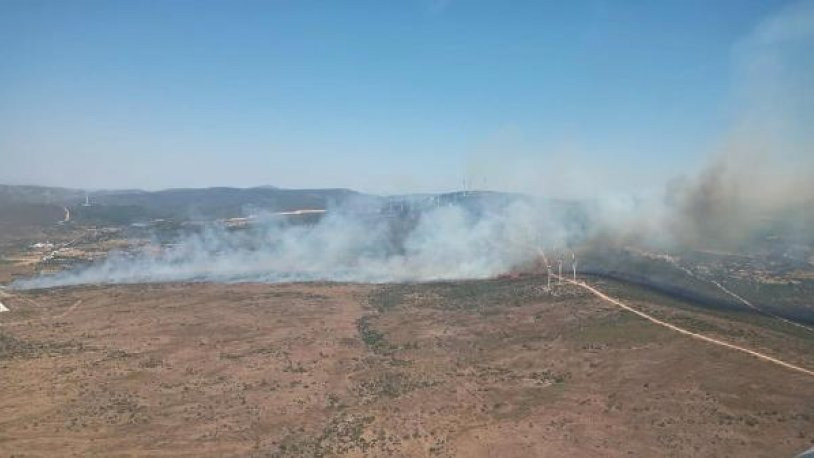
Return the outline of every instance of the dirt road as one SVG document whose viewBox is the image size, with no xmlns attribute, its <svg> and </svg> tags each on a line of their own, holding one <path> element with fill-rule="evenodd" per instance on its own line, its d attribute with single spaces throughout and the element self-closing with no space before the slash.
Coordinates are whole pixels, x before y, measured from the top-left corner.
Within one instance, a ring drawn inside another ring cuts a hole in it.
<svg viewBox="0 0 814 458">
<path fill-rule="evenodd" d="M 10 311 L 0 300 L 0 313 Z M 6 293 L 1 287 L 0 290 L 0 298 L 3 298 L 8 297 L 8 293 Z"/>
<path fill-rule="evenodd" d="M 611 297 L 584 282 L 576 281 L 570 279 L 556 276 L 567 282 L 580 287 L 590 292 L 596 296 L 621 308 L 637 315 L 653 323 L 679 333 L 720 346 L 746 353 L 759 359 L 814 377 L 814 370 L 807 369 L 751 349 L 730 343 L 711 337 L 688 330 L 661 320 L 641 311 L 627 305 L 617 299 Z"/>
<path fill-rule="evenodd" d="M 89 456 L 131 455 L 232 456 L 612 456 L 794 456 L 814 445 L 814 384 L 808 375 L 685 337 L 668 327 L 654 326 L 590 290 L 564 282 L 554 295 L 545 289 L 545 275 L 475 281 L 378 285 L 326 284 L 158 284 L 90 286 L 19 293 L 3 300 L 13 309 L 0 320 L 31 319 L 30 323 L 0 326 L 0 413 L 0 456 L 53 454 Z M 778 355 L 800 354 L 800 365 L 814 366 L 812 340 L 732 319 L 726 334 L 707 334 Z M 727 319 L 690 310 L 686 314 L 707 324 Z"/>
</svg>

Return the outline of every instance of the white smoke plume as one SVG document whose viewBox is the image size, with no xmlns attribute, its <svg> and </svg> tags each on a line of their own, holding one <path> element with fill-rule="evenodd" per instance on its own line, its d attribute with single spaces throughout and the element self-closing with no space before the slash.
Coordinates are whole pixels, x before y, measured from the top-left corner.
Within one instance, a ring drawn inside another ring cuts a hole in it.
<svg viewBox="0 0 814 458">
<path fill-rule="evenodd" d="M 425 209 L 409 214 L 362 213 L 344 208 L 333 209 L 318 223 L 311 225 L 292 225 L 272 217 L 265 218 L 249 229 L 234 231 L 221 226 L 211 226 L 200 232 L 183 237 L 178 243 L 157 253 L 147 250 L 132 255 L 113 253 L 103 261 L 81 269 L 16 281 L 13 286 L 20 289 L 41 288 L 81 284 L 185 281 L 262 282 L 314 281 L 393 282 L 488 277 L 500 274 L 535 259 L 538 247 L 562 245 L 569 230 L 559 224 L 562 218 L 550 216 L 555 210 L 521 199 L 496 206 L 451 205 Z"/>
<path fill-rule="evenodd" d="M 782 225 L 799 227 L 797 237 L 804 240 L 812 237 L 810 225 L 814 220 L 814 111 L 814 7 L 814 1 L 808 0 L 789 4 L 762 21 L 736 45 L 734 52 L 735 97 L 732 103 L 733 123 L 729 131 L 722 135 L 719 148 L 711 156 L 705 169 L 693 177 L 675 180 L 668 187 L 668 199 L 672 207 L 671 225 L 679 239 L 689 244 L 736 243 L 747 240 L 771 219 L 775 220 L 774 226 Z"/>
<path fill-rule="evenodd" d="M 571 210 L 522 198 L 505 201 L 500 205 L 431 207 L 397 217 L 345 208 L 332 209 L 317 225 L 287 225 L 271 217 L 245 232 L 216 227 L 183 238 L 178 244 L 155 255 L 145 252 L 130 256 L 114 253 L 104 261 L 84 269 L 17 281 L 15 287 L 32 288 L 89 283 L 126 283 L 164 281 L 307 281 L 312 280 L 384 282 L 490 277 L 534 261 L 540 248 L 591 247 L 633 243 L 675 249 L 722 246 L 737 250 L 770 232 L 785 231 L 784 237 L 814 245 L 814 121 L 814 1 L 809 0 L 789 5 L 761 22 L 737 44 L 732 55 L 736 97 L 731 102 L 732 124 L 721 136 L 719 146 L 702 169 L 666 184 L 663 193 L 622 195 L 591 187 L 593 196 L 582 196 L 584 203 Z M 543 191 L 562 186 L 562 167 L 533 167 L 514 164 L 524 173 L 511 173 L 511 180 L 531 174 L 535 186 Z M 596 170 L 585 170 L 584 164 L 572 164 L 579 175 L 564 181 L 589 184 L 600 180 L 588 179 Z"/>
</svg>

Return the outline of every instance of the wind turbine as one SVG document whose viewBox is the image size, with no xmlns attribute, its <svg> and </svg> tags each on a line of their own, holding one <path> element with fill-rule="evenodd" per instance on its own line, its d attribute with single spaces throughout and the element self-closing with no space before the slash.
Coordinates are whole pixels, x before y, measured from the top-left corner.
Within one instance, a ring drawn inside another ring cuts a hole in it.
<svg viewBox="0 0 814 458">
<path fill-rule="evenodd" d="M 576 274 L 577 262 L 576 260 L 574 251 L 573 250 L 571 251 L 572 255 L 572 261 L 573 275 L 573 279 L 575 283 L 576 281 Z"/>
<path fill-rule="evenodd" d="M 546 267 L 547 273 L 547 290 L 550 291 L 551 289 L 551 274 L 552 276 L 551 266 L 547 258 L 543 249 L 538 246 L 537 248 L 538 252 L 542 259 Z"/>
<path fill-rule="evenodd" d="M 562 265 L 563 263 L 561 255 L 560 258 L 558 260 L 558 285 L 561 285 L 562 277 Z"/>
<path fill-rule="evenodd" d="M 548 265 L 546 266 L 547 272 L 547 290 L 551 291 L 551 274 L 552 274 L 550 265 Z"/>
</svg>

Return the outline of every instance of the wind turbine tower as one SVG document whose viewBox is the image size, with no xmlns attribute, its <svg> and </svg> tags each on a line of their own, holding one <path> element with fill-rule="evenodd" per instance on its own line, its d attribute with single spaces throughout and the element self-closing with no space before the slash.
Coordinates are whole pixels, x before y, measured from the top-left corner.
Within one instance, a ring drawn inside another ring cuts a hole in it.
<svg viewBox="0 0 814 458">
<path fill-rule="evenodd" d="M 547 270 L 547 290 L 550 291 L 551 289 L 551 266 L 549 265 L 546 266 Z"/>
<path fill-rule="evenodd" d="M 547 273 L 547 290 L 551 292 L 551 285 L 552 267 L 543 249 L 538 246 L 537 248 L 538 252 L 544 263 L 546 267 Z"/>
<path fill-rule="evenodd" d="M 573 279 L 576 283 L 576 274 L 577 262 L 575 256 L 575 254 L 572 250 L 572 261 L 573 275 Z"/>
<path fill-rule="evenodd" d="M 562 277 L 562 266 L 563 262 L 561 256 L 558 260 L 558 285 L 561 285 Z"/>
</svg>

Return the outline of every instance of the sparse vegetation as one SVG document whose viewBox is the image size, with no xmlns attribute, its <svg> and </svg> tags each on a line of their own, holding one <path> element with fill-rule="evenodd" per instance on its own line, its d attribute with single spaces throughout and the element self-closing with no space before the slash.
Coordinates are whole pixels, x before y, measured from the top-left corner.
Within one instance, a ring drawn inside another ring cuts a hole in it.
<svg viewBox="0 0 814 458">
<path fill-rule="evenodd" d="M 73 352 L 82 351 L 86 349 L 83 343 L 74 341 L 60 342 L 43 342 L 20 339 L 4 332 L 0 332 L 0 360 L 19 358 L 33 358 L 41 356 L 54 356 L 67 354 Z"/>
<path fill-rule="evenodd" d="M 373 328 L 370 316 L 365 316 L 356 321 L 360 337 L 366 346 L 376 353 L 384 354 L 392 352 L 393 348 L 391 344 L 388 343 L 382 333 Z"/>
<path fill-rule="evenodd" d="M 789 437 L 782 451 L 795 451 L 810 443 L 813 412 L 799 401 L 814 394 L 780 369 L 677 336 L 564 286 L 553 295 L 539 289 L 539 276 L 471 282 L 451 282 L 423 285 L 259 285 L 172 284 L 69 288 L 26 293 L 43 308 L 37 326 L 22 326 L 0 333 L 0 368 L 9 387 L 0 394 L 26 391 L 31 401 L 7 414 L 0 451 L 47 452 L 44 438 L 59 434 L 67 452 L 107 454 L 120 449 L 124 440 L 132 450 L 151 450 L 160 440 L 169 451 L 263 456 L 410 455 L 456 455 L 466 447 L 494 447 L 504 436 L 536 446 L 554 443 L 568 451 L 617 450 L 622 444 L 637 453 L 663 446 L 675 454 L 710 455 L 778 448 L 777 436 Z M 680 323 L 790 350 L 807 341 L 734 319 L 723 327 L 716 313 L 662 306 L 650 296 L 639 304 L 668 319 L 687 318 Z M 51 308 L 62 311 L 80 297 L 83 306 L 59 320 L 47 320 Z M 712 439 L 731 430 L 750 438 L 743 444 Z M 594 440 L 594 433 L 615 430 L 614 439 Z M 39 407 L 54 402 L 60 406 L 45 414 Z"/>
<path fill-rule="evenodd" d="M 271 456 L 279 457 L 294 456 L 311 456 L 318 457 L 339 454 L 344 454 L 355 451 L 360 452 L 367 452 L 375 443 L 369 441 L 363 436 L 367 426 L 375 420 L 373 416 L 355 416 L 351 414 L 344 414 L 332 419 L 321 432 L 314 436 L 308 436 L 301 433 L 295 433 L 285 437 Z"/>
</svg>

